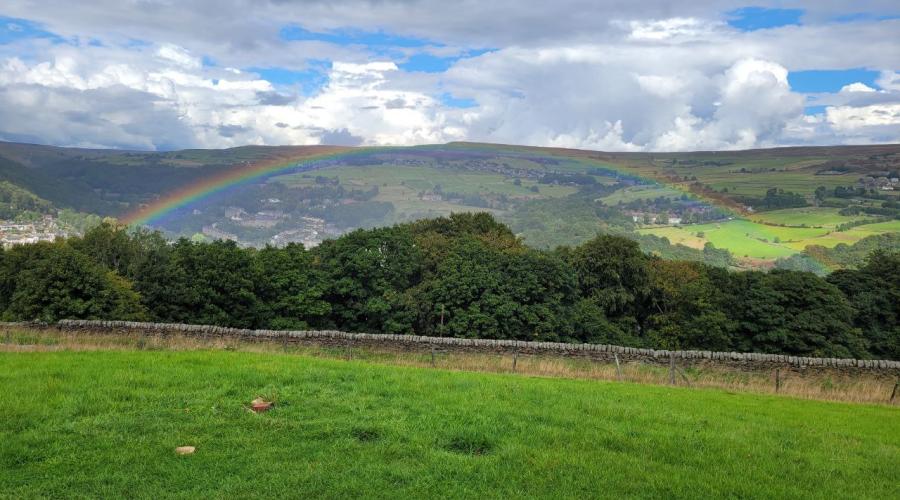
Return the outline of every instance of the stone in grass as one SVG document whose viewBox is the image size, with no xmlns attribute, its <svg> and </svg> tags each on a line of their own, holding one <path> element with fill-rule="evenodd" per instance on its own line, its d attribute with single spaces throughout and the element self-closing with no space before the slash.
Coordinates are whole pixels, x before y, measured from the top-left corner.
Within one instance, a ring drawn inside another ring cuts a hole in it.
<svg viewBox="0 0 900 500">
<path fill-rule="evenodd" d="M 251 403 L 251 408 L 253 412 L 260 413 L 265 412 L 271 409 L 274 403 L 265 400 L 261 398 L 255 398 Z"/>
<path fill-rule="evenodd" d="M 180 446 L 175 449 L 175 452 L 179 455 L 186 455 L 193 454 L 196 450 L 197 449 L 193 446 Z"/>
</svg>

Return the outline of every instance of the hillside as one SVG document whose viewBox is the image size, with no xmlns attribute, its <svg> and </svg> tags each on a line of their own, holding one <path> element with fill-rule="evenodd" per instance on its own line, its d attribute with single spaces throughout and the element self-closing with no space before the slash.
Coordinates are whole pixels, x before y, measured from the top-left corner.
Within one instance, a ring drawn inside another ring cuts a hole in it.
<svg viewBox="0 0 900 500">
<path fill-rule="evenodd" d="M 360 227 L 374 227 L 460 212 L 488 211 L 507 223 L 531 246 L 542 248 L 581 244 L 600 232 L 626 235 L 639 241 L 644 249 L 667 258 L 684 258 L 722 266 L 771 267 L 779 260 L 805 253 L 805 248 L 850 245 L 869 236 L 900 232 L 900 145 L 783 148 L 727 152 L 666 153 L 619 153 L 468 143 L 399 148 L 275 147 L 251 146 L 220 150 L 187 150 L 167 152 L 88 150 L 0 142 L 0 180 L 23 188 L 57 207 L 136 220 L 175 236 L 233 239 L 250 246 L 282 245 L 293 240 L 309 246 Z"/>
<path fill-rule="evenodd" d="M 262 497 L 289 491 L 301 497 L 568 497 L 603 496 L 695 497 L 890 498 L 896 491 L 895 471 L 900 467 L 900 421 L 895 408 L 806 401 L 780 397 L 616 383 L 454 372 L 324 360 L 289 355 L 216 352 L 123 352 L 0 353 L 0 392 L 7 396 L 0 408 L 0 490 L 11 496 L 165 497 L 196 496 Z M 258 395 L 275 401 L 274 410 L 256 415 L 245 408 Z M 179 457 L 173 450 L 184 445 L 196 446 L 195 454 Z"/>
</svg>

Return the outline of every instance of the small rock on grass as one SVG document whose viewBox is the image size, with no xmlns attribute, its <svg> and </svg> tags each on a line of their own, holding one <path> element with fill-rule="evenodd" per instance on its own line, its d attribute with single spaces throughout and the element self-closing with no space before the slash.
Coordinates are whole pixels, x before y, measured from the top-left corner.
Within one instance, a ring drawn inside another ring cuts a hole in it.
<svg viewBox="0 0 900 500">
<path fill-rule="evenodd" d="M 193 446 L 180 446 L 175 449 L 175 452 L 180 455 L 186 455 L 193 454 L 196 450 L 197 449 Z"/>
<path fill-rule="evenodd" d="M 268 411 L 272 407 L 274 403 L 266 401 L 261 398 L 255 398 L 251 403 L 251 410 L 257 413 Z"/>
</svg>

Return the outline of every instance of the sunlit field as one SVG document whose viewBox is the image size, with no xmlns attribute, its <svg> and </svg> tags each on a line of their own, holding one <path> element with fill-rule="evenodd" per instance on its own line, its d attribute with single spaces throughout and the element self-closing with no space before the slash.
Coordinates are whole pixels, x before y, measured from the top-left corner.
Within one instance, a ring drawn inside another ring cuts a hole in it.
<svg viewBox="0 0 900 500">
<path fill-rule="evenodd" d="M 363 361 L 338 361 L 268 353 L 193 351 L 97 351 L 93 352 L 2 353 L 0 424 L 0 490 L 10 497 L 224 496 L 259 497 L 288 492 L 304 497 L 566 497 L 642 495 L 652 497 L 852 497 L 891 498 L 896 492 L 895 472 L 900 466 L 900 422 L 896 408 L 808 401 L 783 397 L 620 383 L 382 366 Z M 249 411 L 249 402 L 258 396 L 275 403 L 273 410 L 259 414 Z M 197 452 L 182 457 L 174 452 L 177 446 L 194 446 Z"/>
<path fill-rule="evenodd" d="M 637 231 L 643 234 L 651 234 L 668 238 L 672 244 L 681 244 L 694 248 L 702 248 L 707 242 L 711 242 L 718 248 L 728 249 L 738 258 L 746 257 L 761 259 L 772 259 L 789 256 L 802 250 L 808 245 L 821 245 L 827 247 L 833 247 L 840 243 L 852 244 L 867 236 L 900 231 L 900 221 L 895 220 L 857 226 L 841 232 L 832 229 L 842 220 L 826 212 L 814 216 L 815 222 L 807 222 L 808 227 L 784 227 L 761 223 L 743 219 L 737 219 L 715 223 L 643 228 Z M 786 214 L 775 213 L 771 215 L 765 214 L 753 217 L 754 219 L 787 224 L 791 221 L 801 220 L 808 215 L 798 211 L 793 211 Z"/>
</svg>

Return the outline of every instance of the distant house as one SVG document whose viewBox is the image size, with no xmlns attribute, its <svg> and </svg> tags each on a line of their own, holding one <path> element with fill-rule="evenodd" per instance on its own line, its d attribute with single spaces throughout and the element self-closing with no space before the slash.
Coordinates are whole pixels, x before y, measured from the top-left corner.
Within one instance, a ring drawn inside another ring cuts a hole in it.
<svg viewBox="0 0 900 500">
<path fill-rule="evenodd" d="M 235 221 L 239 221 L 243 219 L 247 214 L 243 208 L 237 207 L 227 207 L 225 210 L 225 216 L 230 219 Z"/>
</svg>

